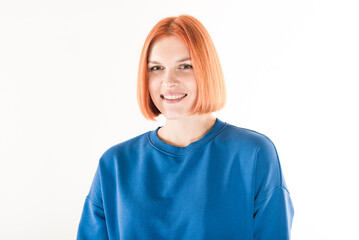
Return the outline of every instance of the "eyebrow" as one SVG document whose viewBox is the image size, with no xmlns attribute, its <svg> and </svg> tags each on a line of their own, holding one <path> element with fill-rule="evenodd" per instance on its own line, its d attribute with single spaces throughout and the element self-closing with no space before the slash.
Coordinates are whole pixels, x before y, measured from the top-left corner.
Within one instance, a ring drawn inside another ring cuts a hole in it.
<svg viewBox="0 0 359 240">
<path fill-rule="evenodd" d="M 178 62 L 182 62 L 187 61 L 192 59 L 189 57 L 185 57 L 185 58 L 175 61 Z M 149 61 L 148 62 L 148 63 L 159 64 L 160 64 L 160 62 L 156 60 L 151 60 Z"/>
</svg>

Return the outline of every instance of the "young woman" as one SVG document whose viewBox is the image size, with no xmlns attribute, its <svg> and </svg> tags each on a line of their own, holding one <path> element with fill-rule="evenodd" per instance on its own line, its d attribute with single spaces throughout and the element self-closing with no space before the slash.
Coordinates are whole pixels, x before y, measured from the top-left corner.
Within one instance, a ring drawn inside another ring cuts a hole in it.
<svg viewBox="0 0 359 240">
<path fill-rule="evenodd" d="M 276 149 L 271 140 L 264 135 L 255 131 L 234 126 L 214 117 L 212 113 L 221 109 L 225 103 L 225 86 L 220 63 L 214 46 L 209 35 L 203 25 L 196 19 L 187 15 L 166 18 L 157 23 L 148 35 L 143 48 L 139 66 L 138 79 L 138 100 L 141 111 L 147 119 L 153 120 L 161 113 L 166 119 L 165 125 L 109 148 L 101 158 L 89 193 L 86 199 L 78 231 L 78 239 L 109 239 L 118 240 L 147 239 L 151 240 L 172 239 L 206 240 L 243 239 L 289 239 L 294 210 L 282 172 Z"/>
</svg>

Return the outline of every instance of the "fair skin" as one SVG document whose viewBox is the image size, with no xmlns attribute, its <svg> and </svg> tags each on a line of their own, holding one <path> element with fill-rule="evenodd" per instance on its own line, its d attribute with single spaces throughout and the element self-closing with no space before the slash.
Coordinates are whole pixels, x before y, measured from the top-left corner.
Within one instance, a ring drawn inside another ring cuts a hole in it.
<svg viewBox="0 0 359 240">
<path fill-rule="evenodd" d="M 159 38 L 153 44 L 149 52 L 148 63 L 148 82 L 151 99 L 166 119 L 165 125 L 159 129 L 157 133 L 159 138 L 163 141 L 169 144 L 180 147 L 186 147 L 191 143 L 200 139 L 212 128 L 216 120 L 212 113 L 189 115 L 190 111 L 194 105 L 197 95 L 197 85 L 195 76 L 193 71 L 191 59 L 189 51 L 181 39 L 174 36 Z"/>
</svg>

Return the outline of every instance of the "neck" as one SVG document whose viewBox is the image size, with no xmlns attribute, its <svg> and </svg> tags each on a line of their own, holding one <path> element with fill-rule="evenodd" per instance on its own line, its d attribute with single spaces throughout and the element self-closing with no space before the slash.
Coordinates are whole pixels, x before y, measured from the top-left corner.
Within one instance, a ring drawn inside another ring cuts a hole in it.
<svg viewBox="0 0 359 240">
<path fill-rule="evenodd" d="M 180 147 L 186 147 L 191 143 L 196 141 L 203 137 L 213 126 L 215 123 L 216 119 L 211 113 L 209 114 L 187 116 L 180 119 L 167 119 L 165 125 L 159 129 L 157 133 L 159 138 L 163 141 L 169 144 Z"/>
</svg>

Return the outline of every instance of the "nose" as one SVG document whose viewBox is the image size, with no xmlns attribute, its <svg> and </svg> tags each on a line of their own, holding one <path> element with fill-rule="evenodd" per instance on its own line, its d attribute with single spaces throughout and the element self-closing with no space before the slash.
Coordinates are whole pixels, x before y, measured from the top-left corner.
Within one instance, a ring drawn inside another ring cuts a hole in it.
<svg viewBox="0 0 359 240">
<path fill-rule="evenodd" d="M 174 71 L 175 70 L 168 70 L 168 72 L 167 70 L 163 76 L 162 83 L 163 86 L 170 87 L 175 86 L 179 84 L 179 81 Z"/>
</svg>

